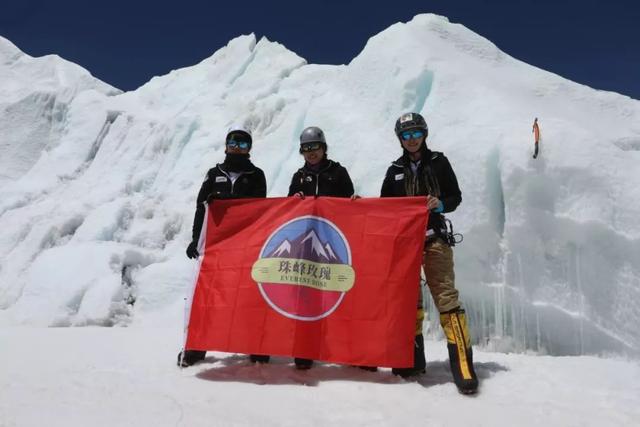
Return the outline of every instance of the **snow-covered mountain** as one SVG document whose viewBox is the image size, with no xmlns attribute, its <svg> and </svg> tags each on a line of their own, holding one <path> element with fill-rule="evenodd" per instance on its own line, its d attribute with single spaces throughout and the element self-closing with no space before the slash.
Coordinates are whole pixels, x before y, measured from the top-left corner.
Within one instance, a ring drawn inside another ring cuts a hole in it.
<svg viewBox="0 0 640 427">
<path fill-rule="evenodd" d="M 312 65 L 279 44 L 250 35 L 238 37 L 199 64 L 155 78 L 137 90 L 120 94 L 79 68 L 54 57 L 31 59 L 0 38 L 0 231 L 0 325 L 180 324 L 184 297 L 195 264 L 185 257 L 197 191 L 207 169 L 223 158 L 225 129 L 240 121 L 254 130 L 253 161 L 266 171 L 269 196 L 285 196 L 291 176 L 301 164 L 297 138 L 304 126 L 322 126 L 328 139 L 330 157 L 347 166 L 360 196 L 377 196 L 388 163 L 401 153 L 392 129 L 397 116 L 406 111 L 422 112 L 430 125 L 429 147 L 445 153 L 457 171 L 464 203 L 450 217 L 465 241 L 455 248 L 457 282 L 470 318 L 475 340 L 490 349 L 523 351 L 529 349 L 555 354 L 640 353 L 640 172 L 640 102 L 615 93 L 598 91 L 518 61 L 463 26 L 434 15 L 418 15 L 410 22 L 396 24 L 370 39 L 362 52 L 347 65 Z M 531 124 L 538 116 L 543 138 L 540 157 L 533 161 Z"/>
<path fill-rule="evenodd" d="M 70 104 L 82 92 L 93 91 L 106 96 L 120 94 L 120 91 L 92 77 L 86 70 L 55 55 L 33 58 L 23 53 L 9 41 L 0 36 L 0 154 L 0 185 L 19 178 L 33 166 L 43 153 L 52 149 L 61 141 Z"/>
</svg>

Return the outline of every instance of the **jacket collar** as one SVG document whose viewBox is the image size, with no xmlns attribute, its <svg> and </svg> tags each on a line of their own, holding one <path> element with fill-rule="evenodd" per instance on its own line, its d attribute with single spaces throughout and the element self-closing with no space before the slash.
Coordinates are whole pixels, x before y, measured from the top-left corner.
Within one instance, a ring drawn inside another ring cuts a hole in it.
<svg viewBox="0 0 640 427">
<path fill-rule="evenodd" d="M 331 167 L 332 167 L 334 163 L 333 161 L 326 158 L 321 161 L 320 166 L 318 169 L 313 169 L 309 168 L 305 161 L 305 164 L 301 170 L 306 173 L 317 174 L 321 173 L 327 170 Z"/>
<path fill-rule="evenodd" d="M 406 153 L 402 153 L 404 154 L 391 163 L 393 164 L 391 165 L 402 168 L 409 165 L 411 161 Z M 431 160 L 435 158 L 434 154 L 435 153 L 428 149 L 423 151 L 423 154 L 420 160 L 424 163 L 425 159 Z"/>
<path fill-rule="evenodd" d="M 246 174 L 252 174 L 256 171 L 256 167 L 251 162 L 246 170 L 238 171 L 235 173 Z M 215 166 L 225 175 L 228 175 L 230 172 L 225 167 L 224 163 L 219 163 Z"/>
</svg>

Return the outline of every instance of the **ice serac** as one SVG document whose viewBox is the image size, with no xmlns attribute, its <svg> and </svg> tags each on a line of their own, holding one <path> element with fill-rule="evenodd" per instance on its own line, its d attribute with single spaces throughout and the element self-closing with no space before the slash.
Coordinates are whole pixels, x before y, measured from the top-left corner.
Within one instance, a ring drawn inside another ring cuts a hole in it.
<svg viewBox="0 0 640 427">
<path fill-rule="evenodd" d="M 118 94 L 118 90 L 94 78 L 84 69 L 55 55 L 34 58 L 22 52 L 8 40 L 0 37 L 0 106 L 0 127 L 2 134 L 0 141 L 0 184 L 19 178 L 29 170 L 44 151 L 51 149 L 58 143 L 64 130 L 70 103 L 80 92 L 92 90 L 107 95 Z"/>
<path fill-rule="evenodd" d="M 409 22 L 395 24 L 369 40 L 362 52 L 347 65 L 312 65 L 280 44 L 250 35 L 240 36 L 198 64 L 156 77 L 135 91 L 119 94 L 76 66 L 54 57 L 29 58 L 4 39 L 0 39 L 1 92 L 0 126 L 2 162 L 8 152 L 21 169 L 6 173 L 0 196 L 0 324 L 84 325 L 89 324 L 181 324 L 183 298 L 191 281 L 193 263 L 183 255 L 190 235 L 196 193 L 207 169 L 223 159 L 224 136 L 229 125 L 241 123 L 253 130 L 252 160 L 266 172 L 270 197 L 286 195 L 292 174 L 301 166 L 297 138 L 305 126 L 321 126 L 327 137 L 330 157 L 347 166 L 359 195 L 377 196 L 388 163 L 401 153 L 393 128 L 396 117 L 407 111 L 420 111 L 430 124 L 429 147 L 446 154 L 457 173 L 464 199 L 460 207 L 450 217 L 465 241 L 456 247 L 456 277 L 476 341 L 487 347 L 507 351 L 533 350 L 552 354 L 615 353 L 640 354 L 640 181 L 640 102 L 618 94 L 591 89 L 512 58 L 488 40 L 462 26 L 435 15 L 419 15 Z M 538 116 L 542 132 L 541 155 L 534 161 L 531 124 Z M 434 307 L 430 307 L 431 335 L 440 334 Z M 62 113 L 54 107 L 64 98 Z"/>
</svg>

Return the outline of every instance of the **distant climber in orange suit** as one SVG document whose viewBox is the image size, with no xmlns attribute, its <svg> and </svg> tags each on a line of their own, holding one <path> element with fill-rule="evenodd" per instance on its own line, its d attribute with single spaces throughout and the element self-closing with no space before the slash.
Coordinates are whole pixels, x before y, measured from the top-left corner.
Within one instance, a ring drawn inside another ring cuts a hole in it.
<svg viewBox="0 0 640 427">
<path fill-rule="evenodd" d="M 533 124 L 533 128 L 535 147 L 533 157 L 535 159 L 537 158 L 539 150 L 540 132 L 540 131 L 537 118 L 536 117 Z"/>
</svg>

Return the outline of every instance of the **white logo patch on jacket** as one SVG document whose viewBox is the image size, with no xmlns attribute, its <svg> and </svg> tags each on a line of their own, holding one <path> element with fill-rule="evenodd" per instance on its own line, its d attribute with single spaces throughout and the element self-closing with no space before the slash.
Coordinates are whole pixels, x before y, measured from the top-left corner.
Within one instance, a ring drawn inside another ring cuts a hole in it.
<svg viewBox="0 0 640 427">
<path fill-rule="evenodd" d="M 227 177 L 223 176 L 217 176 L 215 182 L 217 183 L 222 182 L 226 182 L 228 181 Z"/>
<path fill-rule="evenodd" d="M 396 181 L 403 180 L 404 178 L 404 173 L 400 173 L 402 174 L 397 174 L 395 175 L 395 179 Z"/>
</svg>

